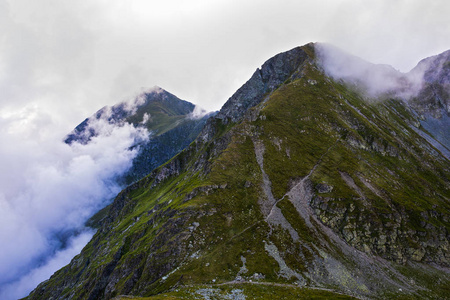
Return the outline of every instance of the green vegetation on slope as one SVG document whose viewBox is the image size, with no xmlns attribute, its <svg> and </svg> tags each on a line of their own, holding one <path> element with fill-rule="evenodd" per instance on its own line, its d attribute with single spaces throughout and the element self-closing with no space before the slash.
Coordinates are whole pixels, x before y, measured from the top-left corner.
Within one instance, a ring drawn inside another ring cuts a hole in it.
<svg viewBox="0 0 450 300">
<path fill-rule="evenodd" d="M 287 290 L 281 284 L 326 288 L 352 295 L 367 297 L 439 297 L 446 294 L 445 286 L 450 284 L 447 273 L 425 264 L 430 263 L 448 267 L 449 163 L 411 129 L 409 123 L 416 121 L 403 103 L 395 99 L 371 102 L 364 101 L 355 91 L 324 76 L 311 60 L 302 68 L 302 76 L 294 74 L 262 103 L 250 109 L 243 121 L 237 124 L 219 119 L 210 121 L 214 136 L 201 136 L 186 149 L 144 179 L 121 192 L 110 207 L 108 216 L 92 240 L 75 259 L 32 293 L 31 299 L 45 299 L 53 297 L 81 299 L 109 298 L 126 294 L 143 296 L 192 297 L 193 285 L 212 284 L 219 294 L 228 294 L 234 289 L 242 289 L 244 295 L 264 298 L 276 291 L 290 299 L 304 295 L 326 297 L 329 293 L 299 289 Z M 440 284 L 433 287 L 429 278 L 439 278 Z M 248 283 L 234 286 L 222 285 L 235 281 Z"/>
</svg>

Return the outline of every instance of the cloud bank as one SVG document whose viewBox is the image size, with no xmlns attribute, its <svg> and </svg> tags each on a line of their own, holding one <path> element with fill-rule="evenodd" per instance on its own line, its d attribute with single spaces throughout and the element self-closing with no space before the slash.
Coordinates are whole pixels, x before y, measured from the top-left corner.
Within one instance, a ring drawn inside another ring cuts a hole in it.
<svg viewBox="0 0 450 300">
<path fill-rule="evenodd" d="M 331 0 L 279 1 L 263 0 L 236 1 L 222 0 L 214 1 L 194 0 L 187 2 L 179 0 L 158 3 L 140 0 L 126 2 L 115 0 L 106 1 L 0 0 L 0 89 L 2 93 L 0 105 L 16 108 L 32 102 L 38 102 L 40 106 L 58 114 L 61 122 L 70 122 L 69 130 L 93 110 L 106 105 L 111 105 L 141 89 L 156 85 L 162 86 L 170 92 L 211 111 L 220 109 L 223 104 L 253 73 L 265 60 L 278 53 L 311 42 L 328 42 L 372 62 L 390 64 L 406 73 L 421 59 L 450 49 L 448 18 L 449 2 L 445 0 L 427 1 L 418 0 L 376 1 Z"/>
<path fill-rule="evenodd" d="M 5 284 L 0 291 L 0 299 L 18 299 L 26 296 L 28 292 L 35 288 L 38 284 L 47 279 L 57 270 L 63 267 L 76 255 L 80 253 L 82 249 L 89 241 L 92 238 L 94 231 L 86 230 L 79 234 L 70 238 L 65 249 L 57 251 L 42 264 L 38 267 L 34 268 L 19 279 L 8 284 Z"/>
<path fill-rule="evenodd" d="M 398 97 L 407 100 L 417 95 L 424 85 L 424 70 L 428 68 L 423 64 L 422 68 L 417 69 L 413 72 L 403 73 L 388 65 L 370 63 L 360 58 L 345 52 L 337 47 L 323 43 L 318 43 L 315 48 L 320 64 L 328 76 L 332 77 L 336 80 L 342 80 L 348 84 L 353 85 L 365 93 L 367 97 L 373 98 L 386 96 L 393 97 Z"/>
<path fill-rule="evenodd" d="M 50 274 L 69 262 L 71 257 L 82 248 L 92 234 L 84 226 L 85 221 L 114 197 L 122 188 L 115 181 L 116 176 L 123 173 L 131 166 L 132 160 L 137 153 L 137 149 L 130 150 L 130 147 L 149 137 L 147 131 L 142 128 L 135 128 L 129 124 L 113 125 L 101 118 L 93 125 L 99 132 L 88 144 L 72 143 L 70 146 L 62 142 L 62 137 L 51 132 L 56 126 L 50 116 L 33 107 L 29 107 L 19 114 L 0 114 L 0 139 L 2 143 L 0 151 L 0 194 L 0 280 L 0 299 L 11 299 L 26 295 L 36 284 L 48 278 Z"/>
<path fill-rule="evenodd" d="M 187 117 L 194 120 L 200 119 L 211 113 L 212 112 L 209 112 L 197 105 L 194 108 L 194 109 Z"/>
</svg>

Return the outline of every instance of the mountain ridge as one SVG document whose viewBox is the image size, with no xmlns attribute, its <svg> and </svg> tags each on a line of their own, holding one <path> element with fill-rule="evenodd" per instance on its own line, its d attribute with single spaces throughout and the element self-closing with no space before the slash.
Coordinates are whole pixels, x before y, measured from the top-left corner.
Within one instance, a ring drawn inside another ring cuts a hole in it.
<svg viewBox="0 0 450 300">
<path fill-rule="evenodd" d="M 449 211 L 449 160 L 411 128 L 421 120 L 400 98 L 370 103 L 349 87 L 326 76 L 317 65 L 314 43 L 277 55 L 260 69 L 270 71 L 268 77 L 258 69 L 246 84 L 233 95 L 218 115 L 209 119 L 196 140 L 176 156 L 121 192 L 114 201 L 94 238 L 73 261 L 30 294 L 30 299 L 57 298 L 109 299 L 119 294 L 154 295 L 181 287 L 209 284 L 215 289 L 222 288 L 214 283 L 241 282 L 295 283 L 299 286 L 325 288 L 359 297 L 438 297 L 445 294 L 445 287 L 448 283 Z"/>
</svg>

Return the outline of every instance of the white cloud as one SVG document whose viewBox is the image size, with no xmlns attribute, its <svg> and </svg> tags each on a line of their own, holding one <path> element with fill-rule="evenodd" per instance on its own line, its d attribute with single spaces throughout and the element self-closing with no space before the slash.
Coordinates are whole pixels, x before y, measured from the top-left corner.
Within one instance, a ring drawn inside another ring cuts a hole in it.
<svg viewBox="0 0 450 300">
<path fill-rule="evenodd" d="M 57 270 L 69 263 L 74 256 L 80 253 L 82 249 L 89 241 L 93 237 L 94 232 L 90 230 L 87 230 L 73 237 L 68 241 L 68 245 L 65 249 L 57 251 L 52 257 L 37 267 L 32 269 L 18 280 L 5 285 L 3 289 L 0 292 L 0 299 L 18 299 L 27 296 L 28 292 L 35 288 L 38 284 L 47 279 Z"/>
<path fill-rule="evenodd" d="M 0 149 L 0 189 L 0 241 L 2 245 L 0 249 L 0 289 L 4 289 L 10 281 L 24 280 L 24 276 L 42 260 L 46 260 L 62 245 L 57 236 L 64 236 L 83 228 L 86 220 L 115 196 L 122 189 L 115 181 L 115 177 L 129 168 L 137 150 L 129 148 L 148 136 L 147 130 L 126 124 L 115 126 L 100 118 L 94 125 L 99 135 L 93 138 L 89 144 L 85 145 L 74 143 L 70 146 L 62 142 L 62 137 L 46 133 L 56 126 L 49 115 L 42 115 L 37 109 L 27 108 L 24 113 L 14 114 L 0 114 L 0 138 L 2 142 Z M 20 284 L 15 286 L 19 288 L 33 286 Z M 45 123 L 41 121 L 48 118 Z"/>
<path fill-rule="evenodd" d="M 297 1 L 287 0 L 282 2 L 266 0 L 232 1 L 190 1 L 188 5 L 182 1 L 156 3 L 147 1 L 82 1 L 20 0 L 10 1 L 0 0 L 1 9 L 0 84 L 3 96 L 0 103 L 5 106 L 16 106 L 35 101 L 47 110 L 59 114 L 62 122 L 70 122 L 71 128 L 81 119 L 99 107 L 114 104 L 141 89 L 157 85 L 210 111 L 219 109 L 229 96 L 240 87 L 265 60 L 279 52 L 313 41 L 332 43 L 347 51 L 374 63 L 392 64 L 396 68 L 407 72 L 422 58 L 439 53 L 450 48 L 448 19 L 446 13 L 450 4 L 444 0 L 438 0 L 431 3 L 418 0 L 375 1 L 323 0 Z"/>
<path fill-rule="evenodd" d="M 195 119 L 200 119 L 207 115 L 209 112 L 197 105 L 193 108 L 195 109 L 188 115 L 188 118 Z"/>
<path fill-rule="evenodd" d="M 321 65 L 327 74 L 337 80 L 343 80 L 347 83 L 351 84 L 355 84 L 358 88 L 363 89 L 367 96 L 372 97 L 379 97 L 385 95 L 400 97 L 406 100 L 415 95 L 419 92 L 423 85 L 423 70 L 406 74 L 399 71 L 388 65 L 373 64 L 355 56 L 349 54 L 331 45 L 322 43 L 317 43 L 315 49 Z"/>
</svg>

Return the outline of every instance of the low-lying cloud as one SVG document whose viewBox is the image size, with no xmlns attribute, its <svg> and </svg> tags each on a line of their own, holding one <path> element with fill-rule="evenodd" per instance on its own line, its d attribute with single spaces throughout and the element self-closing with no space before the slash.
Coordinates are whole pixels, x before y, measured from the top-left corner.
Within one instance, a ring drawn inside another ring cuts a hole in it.
<svg viewBox="0 0 450 300">
<path fill-rule="evenodd" d="M 209 114 L 211 114 L 211 112 L 209 112 L 197 105 L 193 108 L 195 109 L 188 115 L 188 118 L 195 120 L 200 119 L 204 117 Z"/>
<path fill-rule="evenodd" d="M 37 267 L 32 269 L 19 279 L 3 286 L 0 292 L 1 299 L 17 299 L 24 296 L 44 280 L 48 278 L 57 270 L 64 266 L 76 255 L 80 253 L 82 249 L 89 241 L 92 237 L 94 233 L 92 230 L 84 230 L 83 232 L 69 239 L 65 248 L 61 250 L 58 250 L 42 264 Z"/>
<path fill-rule="evenodd" d="M 92 234 L 84 225 L 87 219 L 104 206 L 123 188 L 116 183 L 115 178 L 129 168 L 138 150 L 132 146 L 148 138 L 148 132 L 142 128 L 136 128 L 126 123 L 119 126 L 108 123 L 103 118 L 92 124 L 98 131 L 98 135 L 92 138 L 90 142 L 84 145 L 76 142 L 69 145 L 62 142 L 63 137 L 52 132 L 56 126 L 51 117 L 35 107 L 27 107 L 24 112 L 7 113 L 0 111 L 0 138 L 2 142 L 0 153 L 0 241 L 0 299 L 14 299 L 25 296 L 36 284 L 48 278 L 50 274 L 69 262 L 72 256 L 83 247 Z"/>
<path fill-rule="evenodd" d="M 395 69 L 391 66 L 383 64 L 373 64 L 343 51 L 331 45 L 322 43 L 317 43 L 316 48 L 321 65 L 325 69 L 326 74 L 334 78 L 356 86 L 364 91 L 368 97 L 393 96 L 408 99 L 414 96 L 419 92 L 423 85 L 423 70 L 409 73 L 403 73 Z"/>
</svg>

